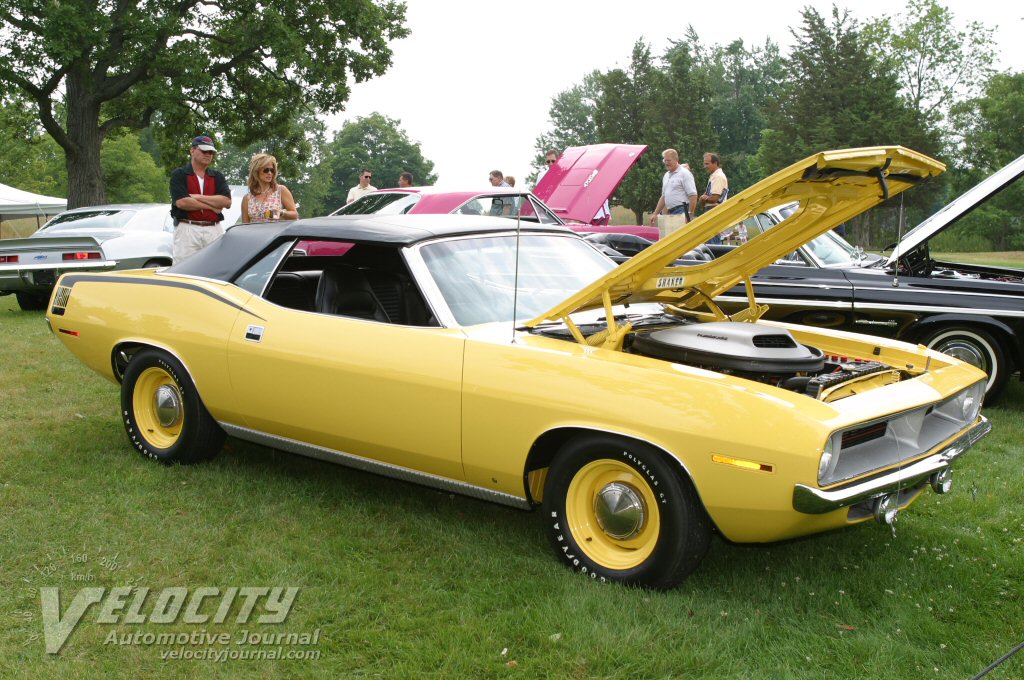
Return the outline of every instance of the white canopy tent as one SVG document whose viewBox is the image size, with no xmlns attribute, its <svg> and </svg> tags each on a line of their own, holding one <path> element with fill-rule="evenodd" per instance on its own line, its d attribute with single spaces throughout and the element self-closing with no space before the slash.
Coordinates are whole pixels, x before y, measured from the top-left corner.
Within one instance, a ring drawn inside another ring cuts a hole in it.
<svg viewBox="0 0 1024 680">
<path fill-rule="evenodd" d="M 4 221 L 18 220 L 35 217 L 38 228 L 49 217 L 65 210 L 67 206 L 66 199 L 36 194 L 11 187 L 0 183 L 0 238 L 4 236 L 2 226 Z"/>
</svg>

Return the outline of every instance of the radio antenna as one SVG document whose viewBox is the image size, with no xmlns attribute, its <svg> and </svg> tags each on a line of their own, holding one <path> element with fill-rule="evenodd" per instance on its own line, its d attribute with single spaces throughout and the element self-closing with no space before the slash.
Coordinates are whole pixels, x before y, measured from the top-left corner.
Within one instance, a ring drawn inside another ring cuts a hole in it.
<svg viewBox="0 0 1024 680">
<path fill-rule="evenodd" d="M 898 214 L 898 222 L 897 226 L 898 230 L 897 236 L 896 249 L 900 249 L 902 238 L 903 223 L 905 218 L 904 211 L 904 194 L 901 192 Z M 892 283 L 892 287 L 896 288 L 899 284 L 900 259 L 906 255 L 901 251 L 900 256 L 895 263 L 894 277 Z"/>
<path fill-rule="evenodd" d="M 511 343 L 515 345 L 516 339 L 516 328 L 517 310 L 518 288 L 519 262 L 521 229 L 521 203 L 516 210 L 516 237 L 513 288 L 513 310 L 511 328 Z"/>
</svg>

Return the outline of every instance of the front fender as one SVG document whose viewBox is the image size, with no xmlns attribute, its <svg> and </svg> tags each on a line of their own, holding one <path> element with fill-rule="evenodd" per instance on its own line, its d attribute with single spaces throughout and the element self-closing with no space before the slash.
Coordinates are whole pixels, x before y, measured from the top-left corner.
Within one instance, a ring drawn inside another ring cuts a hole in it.
<svg viewBox="0 0 1024 680">
<path fill-rule="evenodd" d="M 1020 366 L 1024 357 L 1024 349 L 1022 345 L 1021 338 L 1013 328 L 1001 321 L 991 317 L 958 313 L 949 313 L 930 316 L 921 319 L 906 328 L 900 336 L 901 340 L 918 343 L 928 335 L 942 327 L 956 326 L 977 328 L 987 331 L 1001 341 L 1005 349 L 1012 357 L 1016 365 Z"/>
</svg>

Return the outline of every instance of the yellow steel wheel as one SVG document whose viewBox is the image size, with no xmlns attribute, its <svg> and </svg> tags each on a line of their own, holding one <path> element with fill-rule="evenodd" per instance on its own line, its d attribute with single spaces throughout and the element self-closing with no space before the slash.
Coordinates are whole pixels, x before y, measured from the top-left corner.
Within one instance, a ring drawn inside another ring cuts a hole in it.
<svg viewBox="0 0 1024 680">
<path fill-rule="evenodd" d="M 137 378 L 132 396 L 132 409 L 140 433 L 154 448 L 167 449 L 176 443 L 181 433 L 183 420 L 183 403 L 180 389 L 173 377 L 163 367 L 156 366 L 145 369 Z"/>
<path fill-rule="evenodd" d="M 550 543 L 560 560 L 573 570 L 593 580 L 662 589 L 674 587 L 697 567 L 708 549 L 711 533 L 710 521 L 690 480 L 670 457 L 644 442 L 602 433 L 581 433 L 568 439 L 553 456 L 545 482 L 542 505 Z"/>
<path fill-rule="evenodd" d="M 152 348 L 144 348 L 132 355 L 124 370 L 121 389 L 122 417 L 126 433 L 132 445 L 145 457 L 167 463 L 194 463 L 211 458 L 222 448 L 225 434 L 204 406 L 193 381 L 181 362 L 166 352 Z"/>
<path fill-rule="evenodd" d="M 601 459 L 591 462 L 580 469 L 573 478 L 567 491 L 565 511 L 567 527 L 584 553 L 595 562 L 608 569 L 623 570 L 641 565 L 649 558 L 657 545 L 661 529 L 661 519 L 656 497 L 646 480 L 632 467 L 616 460 Z"/>
</svg>

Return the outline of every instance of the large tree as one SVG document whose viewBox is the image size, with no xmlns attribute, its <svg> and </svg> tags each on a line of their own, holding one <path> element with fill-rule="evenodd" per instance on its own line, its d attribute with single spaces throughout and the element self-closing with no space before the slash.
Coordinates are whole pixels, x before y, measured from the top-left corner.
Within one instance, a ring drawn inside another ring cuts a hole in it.
<svg viewBox="0 0 1024 680">
<path fill-rule="evenodd" d="M 62 196 L 67 194 L 67 177 L 63 152 L 50 136 L 40 129 L 34 114 L 24 102 L 13 98 L 0 103 L 0 146 L 11 161 L 0 165 L 0 182 L 25 190 L 46 195 Z M 110 202 L 163 202 L 168 200 L 168 177 L 149 154 L 142 150 L 138 135 L 131 133 L 118 133 L 106 137 L 101 149 L 101 169 Z"/>
<path fill-rule="evenodd" d="M 793 31 L 796 42 L 785 61 L 790 79 L 783 88 L 782 95 L 768 112 L 768 125 L 762 135 L 759 162 L 764 174 L 774 172 L 797 160 L 826 149 L 898 144 L 935 156 L 941 149 L 938 132 L 900 94 L 900 85 L 892 62 L 880 58 L 871 48 L 858 23 L 845 12 L 833 7 L 830 22 L 811 8 L 802 10 L 802 27 Z M 854 242 L 869 247 L 884 247 L 896 239 L 905 201 L 913 221 L 934 209 L 941 193 L 933 182 L 932 191 L 917 190 L 897 198 L 891 208 L 869 212 L 849 223 L 847 232 Z"/>
<path fill-rule="evenodd" d="M 778 99 L 786 75 L 778 45 L 768 39 L 763 47 L 750 49 L 739 39 L 727 45 L 704 48 L 694 39 L 690 41 L 695 48 L 697 68 L 706 72 L 711 95 L 707 103 L 713 135 L 719 140 L 716 146 L 704 150 L 717 152 L 728 177 L 731 194 L 735 194 L 759 180 L 763 175 L 756 160 L 769 104 Z"/>
<path fill-rule="evenodd" d="M 303 214 L 313 216 L 330 212 L 345 204 L 349 189 L 357 184 L 360 170 L 367 167 L 373 174 L 372 185 L 380 188 L 397 186 L 399 175 L 403 172 L 413 173 L 415 185 L 431 185 L 438 179 L 433 172 L 434 163 L 423 157 L 419 143 L 410 139 L 399 121 L 376 112 L 370 115 L 346 122 L 324 149 L 320 163 L 311 173 L 310 181 L 305 188 Z"/>
<path fill-rule="evenodd" d="M 953 107 L 951 118 L 961 133 L 964 144 L 960 162 L 953 172 L 951 198 L 965 191 L 1011 161 L 1024 154 L 1024 72 L 996 74 L 989 79 L 981 95 Z M 935 247 L 944 250 L 961 251 L 1024 250 L 1024 215 L 1019 207 L 1024 203 L 1024 182 L 1018 180 L 992 199 L 984 203 L 936 239 Z"/>
<path fill-rule="evenodd" d="M 103 0 L 15 0 L 0 7 L 0 83 L 19 89 L 37 106 L 40 123 L 66 154 L 70 207 L 106 202 L 100 163 L 102 139 L 120 128 L 140 129 L 152 124 L 166 149 L 201 132 L 216 130 L 243 147 L 265 135 L 278 133 L 295 121 L 294 111 L 306 108 L 324 112 L 339 112 L 348 98 L 351 79 L 359 83 L 384 72 L 392 60 L 388 41 L 406 36 L 404 3 L 387 0 L 286 0 L 269 4 L 256 0 Z"/>
<path fill-rule="evenodd" d="M 950 109 L 958 103 L 980 96 L 984 86 L 993 72 L 995 49 L 992 37 L 993 31 L 979 23 L 958 21 L 951 11 L 934 0 L 916 0 L 908 4 L 907 13 L 892 18 L 885 17 L 868 22 L 864 29 L 866 39 L 877 55 L 890 62 L 899 80 L 904 97 L 929 125 L 937 127 L 955 143 L 959 138 L 957 128 L 948 124 Z"/>
<path fill-rule="evenodd" d="M 549 112 L 549 119 L 553 127 L 538 136 L 535 145 L 534 170 L 527 179 L 531 184 L 544 166 L 544 154 L 549 150 L 553 150 L 559 155 L 566 147 L 581 146 L 597 143 L 598 135 L 594 117 L 600 92 L 600 71 L 594 71 L 584 77 L 583 82 L 553 96 Z"/>
</svg>

